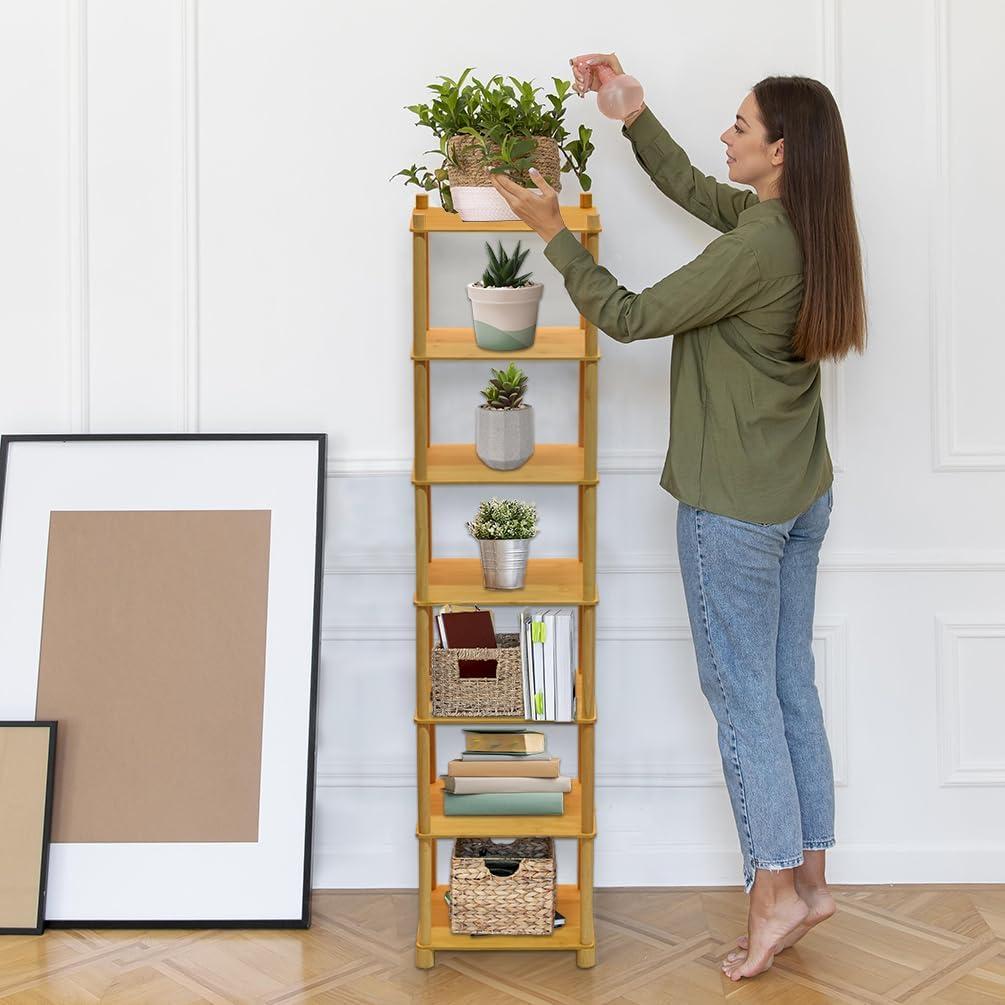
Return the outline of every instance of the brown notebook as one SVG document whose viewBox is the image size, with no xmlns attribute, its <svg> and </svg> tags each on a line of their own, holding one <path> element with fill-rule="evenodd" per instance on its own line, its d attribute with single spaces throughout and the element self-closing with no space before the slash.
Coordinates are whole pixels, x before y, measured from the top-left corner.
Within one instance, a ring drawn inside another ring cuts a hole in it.
<svg viewBox="0 0 1005 1005">
<path fill-rule="evenodd" d="M 497 644 L 491 610 L 469 610 L 447 611 L 445 607 L 437 622 L 437 629 L 443 648 L 495 648 Z M 497 671 L 497 660 L 458 659 L 458 677 L 463 678 L 495 678 Z"/>
</svg>

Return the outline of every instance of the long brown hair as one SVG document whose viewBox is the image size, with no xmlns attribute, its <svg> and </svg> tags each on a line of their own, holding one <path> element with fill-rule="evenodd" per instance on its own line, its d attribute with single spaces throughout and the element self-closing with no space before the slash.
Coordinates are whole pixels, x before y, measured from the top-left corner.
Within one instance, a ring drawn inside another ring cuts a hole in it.
<svg viewBox="0 0 1005 1005">
<path fill-rule="evenodd" d="M 861 354 L 865 349 L 867 327 L 861 254 L 851 192 L 851 179 L 844 132 L 838 107 L 829 89 L 816 79 L 800 76 L 766 76 L 752 87 L 769 144 L 785 138 L 784 157 L 779 186 L 780 199 L 800 241 L 804 263 L 804 296 L 792 338 L 793 351 L 807 361 L 844 358 L 852 348 Z"/>
</svg>

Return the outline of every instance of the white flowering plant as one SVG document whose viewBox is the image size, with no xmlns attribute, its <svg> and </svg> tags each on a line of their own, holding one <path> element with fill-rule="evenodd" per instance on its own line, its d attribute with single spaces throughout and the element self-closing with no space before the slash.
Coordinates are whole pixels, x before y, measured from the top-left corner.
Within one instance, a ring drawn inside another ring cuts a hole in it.
<svg viewBox="0 0 1005 1005">
<path fill-rule="evenodd" d="M 483 500 L 474 521 L 468 521 L 466 525 L 471 535 L 477 539 L 519 539 L 535 537 L 538 531 L 536 507 L 535 503 L 509 499 L 499 499 L 494 497 L 490 500 Z"/>
</svg>

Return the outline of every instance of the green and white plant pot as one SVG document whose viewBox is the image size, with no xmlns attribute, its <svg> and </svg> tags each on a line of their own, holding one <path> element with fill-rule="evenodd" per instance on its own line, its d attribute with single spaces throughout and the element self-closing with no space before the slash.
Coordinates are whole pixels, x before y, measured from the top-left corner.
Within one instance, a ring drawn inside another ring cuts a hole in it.
<svg viewBox="0 0 1005 1005">
<path fill-rule="evenodd" d="M 534 454 L 534 411 L 532 406 L 525 402 L 514 408 L 496 408 L 486 404 L 475 407 L 476 423 L 475 446 L 477 456 L 489 467 L 499 470 L 512 470 L 520 467 Z"/>
<path fill-rule="evenodd" d="M 467 293 L 470 303 L 476 344 L 481 348 L 493 351 L 510 352 L 528 348 L 534 344 L 540 303 L 543 294 L 544 284 L 534 281 L 523 286 L 513 287 L 485 287 L 479 282 L 467 284 Z"/>
</svg>

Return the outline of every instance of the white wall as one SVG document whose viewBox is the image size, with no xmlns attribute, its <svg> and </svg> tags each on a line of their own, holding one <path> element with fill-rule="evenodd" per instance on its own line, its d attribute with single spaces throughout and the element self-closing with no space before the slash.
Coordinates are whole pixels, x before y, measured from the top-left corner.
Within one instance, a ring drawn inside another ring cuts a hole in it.
<svg viewBox="0 0 1005 1005">
<path fill-rule="evenodd" d="M 358 5 L 306 0 L 24 0 L 0 5 L 0 266 L 3 275 L 0 428 L 6 432 L 327 430 L 330 449 L 315 886 L 412 886 L 416 883 L 410 251 L 408 215 L 418 189 L 387 178 L 434 144 L 403 106 L 429 99 L 426 83 L 474 65 L 478 76 L 569 77 L 569 55 L 612 48 L 645 86 L 648 103 L 703 169 L 726 178 L 719 138 L 751 84 L 768 73 L 807 73 L 830 85 L 844 114 L 866 263 L 872 336 L 868 354 L 825 369 L 826 416 L 836 472 L 834 515 L 820 561 L 815 652 L 837 773 L 837 846 L 828 857 L 833 882 L 1005 881 L 1005 437 L 1000 380 L 1005 353 L 997 301 L 1003 263 L 997 233 L 999 171 L 1005 152 L 995 76 L 1005 12 L 996 2 L 830 0 L 718 4 L 714 15 L 693 4 L 622 4 L 615 31 L 605 3 L 502 9 L 490 26 L 385 0 Z M 624 346 L 601 335 L 599 551 L 597 885 L 741 883 L 739 848 L 721 776 L 713 720 L 698 687 L 675 549 L 675 501 L 657 485 L 667 441 L 669 340 Z M 573 96 L 566 125 L 594 127 L 593 195 L 602 217 L 601 259 L 627 287 L 640 290 L 693 257 L 716 233 L 663 198 L 640 170 L 616 124 Z M 433 440 L 468 441 L 487 367 L 455 363 L 433 367 Z M 469 324 L 464 291 L 485 238 L 433 239 L 432 323 Z M 575 438 L 575 364 L 529 365 L 540 442 Z M 434 489 L 434 547 L 438 555 L 476 555 L 463 526 L 487 491 L 467 486 Z M 537 556 L 575 554 L 574 488 L 535 489 L 543 528 L 532 549 Z M 567 323 L 571 304 L 533 234 L 530 264 L 548 285 L 540 323 Z M 549 726 L 549 746 L 575 771 L 575 732 Z M 459 729 L 439 730 L 439 771 L 462 746 Z M 573 881 L 574 844 L 562 842 L 560 880 Z M 575 180 L 565 182 L 562 202 L 578 201 Z M 442 877 L 450 844 L 440 842 Z"/>
</svg>

